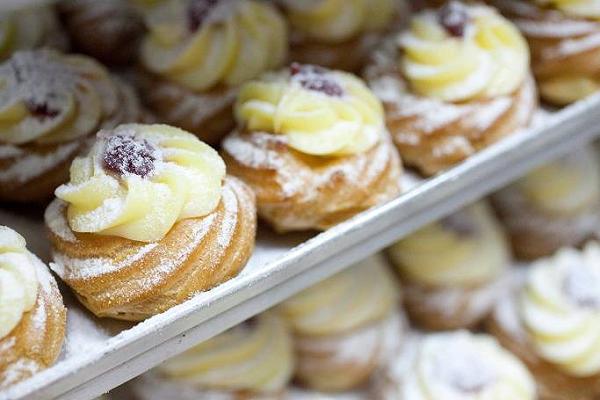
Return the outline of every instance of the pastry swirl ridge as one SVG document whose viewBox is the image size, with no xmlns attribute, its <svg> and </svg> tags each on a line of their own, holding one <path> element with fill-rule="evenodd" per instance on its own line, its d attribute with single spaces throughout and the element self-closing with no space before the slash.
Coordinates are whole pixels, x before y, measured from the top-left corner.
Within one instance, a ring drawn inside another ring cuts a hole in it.
<svg viewBox="0 0 600 400">
<path fill-rule="evenodd" d="M 68 226 L 65 202 L 57 199 L 47 208 L 46 221 L 49 228 L 55 262 L 51 267 L 76 293 L 79 299 L 96 315 L 129 320 L 139 320 L 163 311 L 186 300 L 195 293 L 207 290 L 236 275 L 248 259 L 253 248 L 256 221 L 253 194 L 249 188 L 237 179 L 229 177 L 224 182 L 220 203 L 212 213 L 202 217 L 185 219 L 177 222 L 160 242 L 144 243 L 114 236 L 99 236 L 94 234 L 73 232 Z"/>
<path fill-rule="evenodd" d="M 62 298 L 55 281 L 44 264 L 26 249 L 24 239 L 15 232 L 5 227 L 0 226 L 0 319 L 2 326 L 0 333 L 0 389 L 3 389 L 29 377 L 53 364 L 60 354 L 65 334 L 66 310 L 63 305 Z"/>
</svg>

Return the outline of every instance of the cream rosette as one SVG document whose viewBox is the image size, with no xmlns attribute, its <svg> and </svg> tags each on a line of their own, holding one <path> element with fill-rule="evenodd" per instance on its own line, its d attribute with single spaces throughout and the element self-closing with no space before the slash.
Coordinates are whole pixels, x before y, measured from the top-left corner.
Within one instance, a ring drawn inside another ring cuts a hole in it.
<svg viewBox="0 0 600 400">
<path fill-rule="evenodd" d="M 56 196 L 68 203 L 67 218 L 70 228 L 76 232 L 90 232 L 102 235 L 113 235 L 144 242 L 160 241 L 178 220 L 204 216 L 213 211 L 220 202 L 222 184 L 225 174 L 225 166 L 217 152 L 187 132 L 164 125 L 125 124 L 110 131 L 99 131 L 98 140 L 87 156 L 78 158 L 72 163 L 70 182 L 56 189 Z"/>
<path fill-rule="evenodd" d="M 400 360 L 396 360 L 388 368 L 388 381 L 383 384 L 381 400 L 399 400 L 496 400 L 533 400 L 537 398 L 535 382 L 526 367 L 513 355 L 502 348 L 494 338 L 486 335 L 478 335 L 463 331 L 433 334 L 419 338 L 414 348 L 408 349 Z"/>
<path fill-rule="evenodd" d="M 530 340 L 540 357 L 559 368 L 566 374 L 576 377 L 588 377 L 600 374 L 600 246 L 592 241 L 581 251 L 573 249 L 563 249 L 554 256 L 534 263 L 528 275 L 526 284 L 520 299 L 520 312 L 523 323 L 527 330 Z"/>
<path fill-rule="evenodd" d="M 516 27 L 493 9 L 482 5 L 465 5 L 459 2 L 454 1 L 439 10 L 426 10 L 412 18 L 409 30 L 400 37 L 400 45 L 403 50 L 401 61 L 401 70 L 413 91 L 424 96 L 452 102 L 456 102 L 497 97 L 515 92 L 527 78 L 529 69 L 529 50 L 526 42 Z"/>
<path fill-rule="evenodd" d="M 574 215 L 588 211 L 591 207 L 595 207 L 600 200 L 600 164 L 594 151 L 590 149 L 582 149 L 545 165 L 534 170 L 516 182 L 515 186 L 523 194 L 525 198 L 537 208 L 556 215 Z"/>
<path fill-rule="evenodd" d="M 284 321 L 274 314 L 269 312 L 258 316 L 198 345 L 158 366 L 150 375 L 142 378 L 138 385 L 134 385 L 135 392 L 143 399 L 173 398 L 173 393 L 180 393 L 184 392 L 195 393 L 196 398 L 212 398 L 209 393 L 220 399 L 238 398 L 223 394 L 219 397 L 218 392 L 231 393 L 241 392 L 250 395 L 257 394 L 279 394 L 284 390 L 291 378 L 294 366 L 294 361 L 291 337 Z M 195 392 L 185 388 L 194 387 Z"/>
<path fill-rule="evenodd" d="M 304 37 L 330 43 L 337 43 L 350 40 L 365 32 L 385 30 L 392 21 L 398 7 L 398 0 L 322 0 L 313 1 L 280 0 L 285 10 L 292 27 Z"/>
<path fill-rule="evenodd" d="M 286 301 L 278 309 L 290 323 L 293 329 L 297 334 L 318 336 L 345 333 L 386 318 L 393 312 L 400 299 L 400 291 L 386 265 L 379 256 L 373 256 L 342 272 L 305 290 L 299 294 Z"/>
<path fill-rule="evenodd" d="M 361 80 L 350 74 L 309 65 L 293 64 L 289 70 L 266 74 L 260 79 L 249 82 L 241 88 L 235 111 L 238 122 L 242 129 L 249 131 L 261 131 L 286 137 L 288 146 L 302 153 L 318 156 L 337 156 L 350 155 L 365 152 L 374 146 L 386 132 L 382 105 Z"/>
<path fill-rule="evenodd" d="M 49 50 L 17 52 L 11 59 L 0 66 L 0 143 L 19 145 L 30 143 L 49 145 L 70 141 L 87 136 L 103 122 L 118 112 L 119 93 L 107 72 L 101 65 L 87 57 L 74 55 L 65 55 Z"/>
<path fill-rule="evenodd" d="M 38 288 L 38 281 L 34 265 L 27 250 L 24 238 L 14 231 L 0 224 L 0 340 L 8 335 L 20 322 L 24 314 L 32 309 L 36 303 Z"/>
<path fill-rule="evenodd" d="M 479 202 L 425 227 L 403 239 L 389 248 L 388 252 L 404 277 L 413 282 L 430 287 L 472 287 L 492 281 L 504 273 L 509 263 L 509 252 L 507 242 L 488 205 L 483 202 Z"/>
<path fill-rule="evenodd" d="M 285 22 L 273 6 L 266 2 L 253 0 L 225 0 L 217 1 L 195 0 L 171 0 L 154 7 L 147 17 L 149 33 L 143 42 L 141 52 L 142 63 L 149 70 L 196 92 L 205 91 L 220 85 L 234 86 L 253 78 L 265 71 L 279 66 L 284 62 L 287 52 L 287 30 Z"/>
<path fill-rule="evenodd" d="M 577 17 L 586 18 L 600 19 L 600 0 L 534 0 L 539 6 L 549 6 L 560 10 L 566 14 Z"/>
</svg>

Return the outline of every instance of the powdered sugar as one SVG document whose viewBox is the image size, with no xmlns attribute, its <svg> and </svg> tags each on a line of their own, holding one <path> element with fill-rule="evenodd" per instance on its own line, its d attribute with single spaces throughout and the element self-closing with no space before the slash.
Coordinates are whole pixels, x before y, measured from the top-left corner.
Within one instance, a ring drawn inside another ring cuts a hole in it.
<svg viewBox="0 0 600 400">
<path fill-rule="evenodd" d="M 44 218 L 49 229 L 53 234 L 57 235 L 60 239 L 70 243 L 75 243 L 77 240 L 73 232 L 70 228 L 65 217 L 64 217 L 67 204 L 61 200 L 54 200 L 46 209 Z"/>
<path fill-rule="evenodd" d="M 41 365 L 35 361 L 27 358 L 21 358 L 16 361 L 8 365 L 1 376 L 3 380 L 0 380 L 0 387 L 6 387 L 11 385 L 19 381 L 24 377 L 28 377 L 34 374 L 42 369 Z"/>
</svg>

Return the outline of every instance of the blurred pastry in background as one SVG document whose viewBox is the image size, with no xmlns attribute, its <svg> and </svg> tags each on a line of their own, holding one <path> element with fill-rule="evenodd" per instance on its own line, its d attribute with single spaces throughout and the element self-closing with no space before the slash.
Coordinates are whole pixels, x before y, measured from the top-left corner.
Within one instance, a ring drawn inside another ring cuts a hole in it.
<svg viewBox="0 0 600 400">
<path fill-rule="evenodd" d="M 493 9 L 483 5 L 450 1 L 438 9 L 426 9 L 413 16 L 407 29 L 390 37 L 372 57 L 364 72 L 364 76 L 372 89 L 384 104 L 388 128 L 404 162 L 428 176 L 447 169 L 500 139 L 527 127 L 536 108 L 537 98 L 535 85 L 530 73 L 529 52 L 526 42 L 516 27 Z"/>
<path fill-rule="evenodd" d="M 405 307 L 411 320 L 421 327 L 429 329 L 438 330 L 475 327 L 488 314 L 505 284 L 505 275 L 510 263 L 509 246 L 498 222 L 486 202 L 478 202 L 445 218 L 424 227 L 388 248 L 389 257 L 398 270 L 403 288 Z"/>
<path fill-rule="evenodd" d="M 225 138 L 222 145 L 224 158 L 231 174 L 240 177 L 256 191 L 259 216 L 279 231 L 326 229 L 371 207 L 384 203 L 397 196 L 400 191 L 401 162 L 385 127 L 382 105 L 361 80 L 348 73 L 330 70 L 321 67 L 294 63 L 290 68 L 264 75 L 242 86 L 235 110 L 238 128 Z"/>
<path fill-rule="evenodd" d="M 129 86 L 111 76 L 105 68 L 92 59 L 85 56 L 64 54 L 51 50 L 38 50 L 17 52 L 0 66 L 0 201 L 31 202 L 49 200 L 55 188 L 67 180 L 69 165 L 76 155 L 87 148 L 98 129 L 113 127 L 122 122 L 137 122 L 143 117 L 137 96 Z"/>
<path fill-rule="evenodd" d="M 132 381 L 128 385 L 135 400 L 190 400 L 194 399 L 243 400 L 285 400 L 286 388 L 292 376 L 294 367 L 294 357 L 291 337 L 285 322 L 273 312 L 267 312 L 251 319 L 168 360 L 152 370 Z"/>
<path fill-rule="evenodd" d="M 398 353 L 374 378 L 374 398 L 380 400 L 473 400 L 477 399 L 496 400 L 537 400 L 536 385 L 531 374 L 520 360 L 502 347 L 492 336 L 483 334 L 474 334 L 467 331 L 454 331 L 450 332 L 425 334 L 411 339 L 404 348 L 403 352 Z"/>
<path fill-rule="evenodd" d="M 217 152 L 191 134 L 176 128 L 164 125 L 125 124 L 111 130 L 101 130 L 93 147 L 85 156 L 76 158 L 71 166 L 69 182 L 56 189 L 56 198 L 46 210 L 46 224 L 49 229 L 54 262 L 51 266 L 66 284 L 72 288 L 80 301 L 97 316 L 137 321 L 162 312 L 237 275 L 247 262 L 254 248 L 256 225 L 256 210 L 253 192 L 240 181 L 225 174 L 225 165 Z"/>
<path fill-rule="evenodd" d="M 52 6 L 46 5 L 38 5 L 36 6 L 22 6 L 10 11 L 0 11 L 0 61 L 4 61 L 12 56 L 12 54 L 20 50 L 30 50 L 45 47 L 49 47 L 65 51 L 68 47 L 68 41 L 59 22 Z"/>
<path fill-rule="evenodd" d="M 591 147 L 585 147 L 532 171 L 524 177 L 495 193 L 492 197 L 494 205 L 509 235 L 515 255 L 523 259 L 533 259 L 552 254 L 562 246 L 578 246 L 586 240 L 598 234 L 600 221 L 600 162 L 596 153 Z"/>
<path fill-rule="evenodd" d="M 65 336 L 66 312 L 61 295 L 54 279 L 43 262 L 27 250 L 24 238 L 10 228 L 0 225 L 0 390 L 26 379 L 54 364 L 60 354 Z"/>
<path fill-rule="evenodd" d="M 375 255 L 338 274 L 307 289 L 283 303 L 277 308 L 291 325 L 294 336 L 294 344 L 297 358 L 296 379 L 301 385 L 311 389 L 323 391 L 342 391 L 359 387 L 367 381 L 371 374 L 386 357 L 401 346 L 404 334 L 404 322 L 398 308 L 400 301 L 400 291 L 381 256 Z"/>
<path fill-rule="evenodd" d="M 528 41 L 531 50 L 533 71 L 538 82 L 540 94 L 543 100 L 558 105 L 566 105 L 594 93 L 600 89 L 600 21 L 600 9 L 595 1 L 589 0 L 492 0 L 491 3 L 497 7 L 517 25 Z"/>
<path fill-rule="evenodd" d="M 378 43 L 384 35 L 400 25 L 402 19 L 408 15 L 408 6 L 404 0 L 319 0 L 313 1 L 277 0 L 289 22 L 291 31 L 291 57 L 292 61 L 319 65 L 334 69 L 358 72 L 363 65 L 368 55 Z"/>
<path fill-rule="evenodd" d="M 286 60 L 288 43 L 286 22 L 275 8 L 269 2 L 254 0 L 170 0 L 161 2 L 147 13 L 146 20 L 149 32 L 145 35 L 141 49 L 141 62 L 143 67 L 138 79 L 145 101 L 160 120 L 191 132 L 210 144 L 217 144 L 223 136 L 233 128 L 232 106 L 240 84 L 256 77 L 265 71 L 282 66 Z"/>
<path fill-rule="evenodd" d="M 600 394 L 600 245 L 596 242 L 589 242 L 582 251 L 566 247 L 550 258 L 535 261 L 528 269 L 519 272 L 525 277 L 515 280 L 514 287 L 498 304 L 488 324 L 490 332 L 497 336 L 501 343 L 524 361 L 537 379 L 541 399 L 564 400 L 596 400 Z"/>
<path fill-rule="evenodd" d="M 137 57 L 139 44 L 144 33 L 144 23 L 142 14 L 134 6 L 131 1 L 125 0 L 61 0 L 57 5 L 63 23 L 69 36 L 73 50 L 89 55 L 107 64 L 116 65 L 126 65 L 135 61 Z"/>
</svg>

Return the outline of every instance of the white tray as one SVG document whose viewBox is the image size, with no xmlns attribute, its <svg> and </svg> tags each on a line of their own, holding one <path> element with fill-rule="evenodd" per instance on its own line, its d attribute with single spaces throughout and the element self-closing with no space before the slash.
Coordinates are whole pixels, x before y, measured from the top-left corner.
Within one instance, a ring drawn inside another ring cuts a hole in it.
<svg viewBox="0 0 600 400">
<path fill-rule="evenodd" d="M 363 213 L 350 220 L 314 237 L 309 234 L 276 235 L 265 229 L 259 230 L 256 250 L 248 265 L 239 276 L 170 310 L 136 325 L 93 318 L 74 301 L 67 290 L 63 290 L 69 311 L 67 339 L 61 360 L 54 366 L 0 394 L 0 399 L 90 399 L 140 374 L 166 359 L 266 309 L 297 292 L 339 271 L 354 262 L 386 246 L 423 225 L 447 214 L 505 184 L 543 162 L 565 153 L 600 135 L 600 96 L 595 96 L 555 113 L 543 113 L 534 129 L 511 136 L 443 174 L 422 182 L 390 203 Z M 13 212 L 0 210 L 0 224 L 6 224 L 18 230 L 27 238 L 32 250 L 43 258 L 48 255 L 43 226 L 38 218 L 18 216 Z"/>
</svg>

